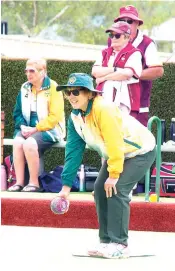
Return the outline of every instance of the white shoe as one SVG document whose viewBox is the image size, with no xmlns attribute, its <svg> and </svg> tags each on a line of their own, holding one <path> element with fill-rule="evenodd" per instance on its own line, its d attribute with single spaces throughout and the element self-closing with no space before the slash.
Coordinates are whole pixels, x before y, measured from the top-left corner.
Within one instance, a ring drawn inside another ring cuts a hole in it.
<svg viewBox="0 0 175 271">
<path fill-rule="evenodd" d="M 97 256 L 102 257 L 103 250 L 107 247 L 108 243 L 101 243 L 99 244 L 95 247 L 91 249 L 88 250 L 87 253 L 89 256 Z"/>
<path fill-rule="evenodd" d="M 102 254 L 102 257 L 112 259 L 118 259 L 125 258 L 129 258 L 129 251 L 128 246 L 126 246 L 122 244 L 115 243 L 111 243 L 109 244 L 104 248 L 102 248 L 104 249 L 98 252 Z"/>
</svg>

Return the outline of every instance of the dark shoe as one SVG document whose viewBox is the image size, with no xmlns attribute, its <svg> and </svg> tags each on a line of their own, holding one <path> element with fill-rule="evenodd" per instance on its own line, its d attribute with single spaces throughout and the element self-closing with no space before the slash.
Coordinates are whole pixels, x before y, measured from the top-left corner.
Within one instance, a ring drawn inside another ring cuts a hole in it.
<svg viewBox="0 0 175 271">
<path fill-rule="evenodd" d="M 41 188 L 34 185 L 31 185 L 29 184 L 23 188 L 22 191 L 23 192 L 43 192 L 45 191 Z"/>
<path fill-rule="evenodd" d="M 12 192 L 18 192 L 22 191 L 23 187 L 21 185 L 15 184 L 13 186 L 9 187 L 7 191 Z"/>
</svg>

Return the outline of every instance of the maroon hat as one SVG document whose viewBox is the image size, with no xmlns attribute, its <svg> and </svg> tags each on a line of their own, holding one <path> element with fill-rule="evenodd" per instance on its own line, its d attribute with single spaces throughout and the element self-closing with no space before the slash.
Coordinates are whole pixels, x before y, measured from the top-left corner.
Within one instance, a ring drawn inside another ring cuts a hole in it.
<svg viewBox="0 0 175 271">
<path fill-rule="evenodd" d="M 125 22 L 121 21 L 118 22 L 113 24 L 110 28 L 105 31 L 107 33 L 111 31 L 113 31 L 117 33 L 121 33 L 121 34 L 125 33 L 130 35 L 131 33 L 131 28 L 129 24 Z"/>
<path fill-rule="evenodd" d="M 121 7 L 120 9 L 120 13 L 119 17 L 118 17 L 113 21 L 116 22 L 125 17 L 127 17 L 134 20 L 139 22 L 139 25 L 142 25 L 143 24 L 143 20 L 142 20 L 138 17 L 138 13 L 137 9 L 133 6 L 131 5 L 129 5 L 125 7 Z"/>
</svg>

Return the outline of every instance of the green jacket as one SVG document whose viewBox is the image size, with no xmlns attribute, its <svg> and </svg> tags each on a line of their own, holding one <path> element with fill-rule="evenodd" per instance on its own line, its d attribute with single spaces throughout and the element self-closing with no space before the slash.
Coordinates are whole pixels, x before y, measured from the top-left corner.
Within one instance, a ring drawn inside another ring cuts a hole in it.
<svg viewBox="0 0 175 271">
<path fill-rule="evenodd" d="M 49 137 L 51 141 L 56 142 L 63 139 L 65 136 L 65 125 L 64 102 L 63 95 L 61 92 L 57 92 L 56 89 L 57 83 L 49 78 L 50 77 L 45 77 L 40 91 L 36 92 L 35 90 L 29 82 L 25 82 L 22 86 L 16 100 L 15 108 L 14 109 L 13 116 L 15 123 L 15 128 L 14 137 L 19 130 L 20 132 L 20 126 L 23 125 L 30 126 L 31 106 L 31 97 L 32 93 L 36 95 L 37 107 L 37 117 L 38 121 L 36 123 L 36 127 L 38 131 L 43 133 L 48 140 Z"/>
</svg>

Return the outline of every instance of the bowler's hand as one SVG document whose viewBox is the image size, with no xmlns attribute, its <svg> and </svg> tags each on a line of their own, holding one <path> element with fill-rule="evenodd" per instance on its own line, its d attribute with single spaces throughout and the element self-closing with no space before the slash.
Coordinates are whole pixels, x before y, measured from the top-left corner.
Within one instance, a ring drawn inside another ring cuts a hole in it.
<svg viewBox="0 0 175 271">
<path fill-rule="evenodd" d="M 67 186 L 63 186 L 61 191 L 59 192 L 57 196 L 63 198 L 68 199 L 68 196 L 69 198 L 71 188 Z"/>
<path fill-rule="evenodd" d="M 107 197 L 112 197 L 113 191 L 115 195 L 116 193 L 117 195 L 116 184 L 118 180 L 119 179 L 114 179 L 109 177 L 106 181 L 104 185 L 104 189 L 106 192 L 106 197 L 109 198 Z"/>
</svg>

